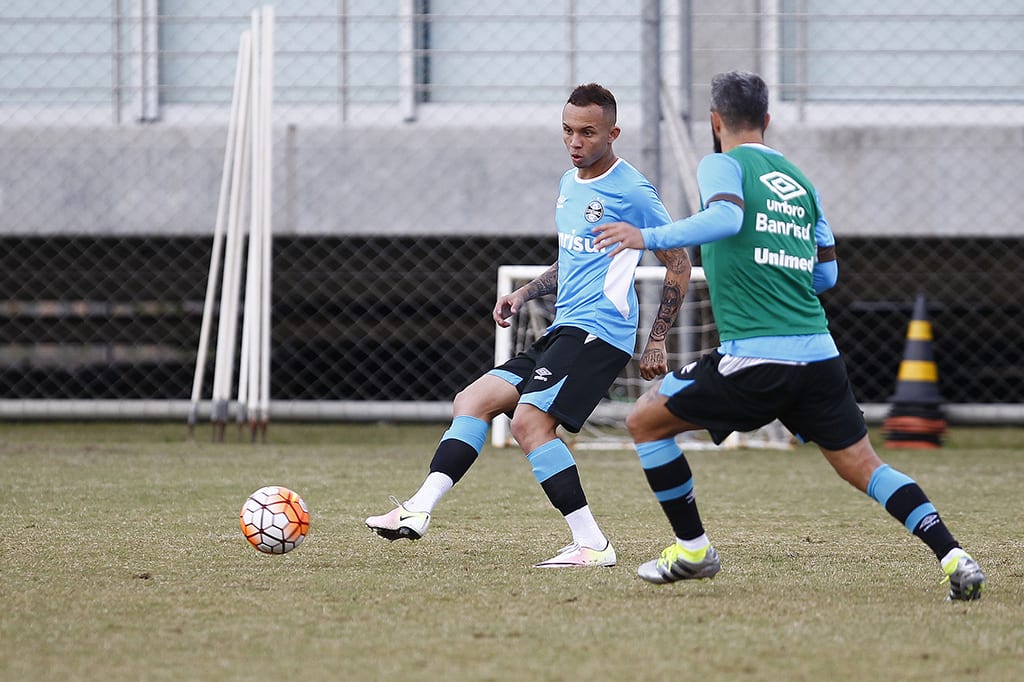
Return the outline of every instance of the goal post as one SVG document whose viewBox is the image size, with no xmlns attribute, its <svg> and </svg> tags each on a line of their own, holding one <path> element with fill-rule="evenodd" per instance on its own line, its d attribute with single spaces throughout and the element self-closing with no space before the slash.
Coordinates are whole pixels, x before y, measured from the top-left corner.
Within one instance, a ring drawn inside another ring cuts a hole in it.
<svg viewBox="0 0 1024 682">
<path fill-rule="evenodd" d="M 624 427 L 624 421 L 635 402 L 653 383 L 640 378 L 639 358 L 658 308 L 665 271 L 663 266 L 639 266 L 636 270 L 636 283 L 640 305 L 640 331 L 633 357 L 614 382 L 607 395 L 578 434 L 562 433 L 572 447 L 583 449 L 609 449 L 632 448 L 632 442 Z M 717 347 L 719 342 L 712 316 L 704 270 L 693 266 L 689 287 L 675 325 L 666 339 L 669 369 L 677 369 Z M 510 327 L 496 327 L 494 354 L 495 366 L 500 365 L 531 344 L 545 332 L 554 316 L 553 300 L 549 297 L 528 301 L 512 320 Z M 750 447 L 786 449 L 792 446 L 791 436 L 780 423 L 776 422 L 755 432 L 732 435 L 721 447 Z M 497 296 L 506 295 L 543 273 L 549 265 L 501 265 L 497 274 Z M 492 421 L 491 442 L 494 447 L 506 447 L 514 444 L 507 415 L 500 415 Z M 681 434 L 677 439 L 687 449 L 717 448 L 704 431 Z"/>
</svg>

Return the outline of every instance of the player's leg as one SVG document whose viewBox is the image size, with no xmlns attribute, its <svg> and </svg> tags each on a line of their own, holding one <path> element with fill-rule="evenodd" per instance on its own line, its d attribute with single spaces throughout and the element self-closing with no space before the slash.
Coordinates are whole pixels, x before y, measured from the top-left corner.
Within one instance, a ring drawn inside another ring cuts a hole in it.
<svg viewBox="0 0 1024 682">
<path fill-rule="evenodd" d="M 648 483 L 673 529 L 676 541 L 665 549 L 658 558 L 644 563 L 638 569 L 638 575 L 647 581 L 661 584 L 684 579 L 711 578 L 720 570 L 720 561 L 705 532 L 697 506 L 692 473 L 687 459 L 673 437 L 679 433 L 702 428 L 672 414 L 666 406 L 668 398 L 662 393 L 660 385 L 649 390 L 640 398 L 627 419 L 627 427 L 635 442 L 641 465 Z"/>
<path fill-rule="evenodd" d="M 985 577 L 978 565 L 968 553 L 962 549 L 944 523 L 939 513 L 916 481 L 881 461 L 866 435 L 851 446 L 837 450 L 821 449 L 826 459 L 841 477 L 882 505 L 886 511 L 903 524 L 907 530 L 924 542 L 936 556 L 950 584 L 949 600 L 972 600 L 980 597 L 985 585 Z"/>
<path fill-rule="evenodd" d="M 491 420 L 500 413 L 512 411 L 520 395 L 515 386 L 499 371 L 481 376 L 457 395 L 453 404 L 453 420 L 448 430 L 443 434 L 431 460 L 428 473 L 418 490 L 403 503 L 392 497 L 395 508 L 383 515 L 367 517 L 365 524 L 384 538 L 391 540 L 400 538 L 419 539 L 426 531 L 434 508 L 441 499 L 465 474 L 477 459 L 484 445 Z"/>
<path fill-rule="evenodd" d="M 537 369 L 524 388 L 523 394 L 512 420 L 512 433 L 529 460 L 535 477 L 551 503 L 563 516 L 574 540 L 550 559 L 534 566 L 545 568 L 588 566 L 613 566 L 616 561 L 615 551 L 595 520 L 583 488 L 576 463 L 569 448 L 555 433 L 559 423 L 571 432 L 577 432 L 596 407 L 629 359 L 628 354 L 577 329 L 561 328 L 554 331 L 549 346 L 537 363 Z"/>
<path fill-rule="evenodd" d="M 815 387 L 806 392 L 803 406 L 797 413 L 795 428 L 803 431 L 802 436 L 815 442 L 839 476 L 876 501 L 933 551 L 950 583 L 950 599 L 977 599 L 984 588 L 985 578 L 977 564 L 959 545 L 922 489 L 912 478 L 884 463 L 871 445 L 861 411 L 854 398 L 842 359 L 809 364 L 803 371 L 809 375 L 806 384 Z"/>
<path fill-rule="evenodd" d="M 712 352 L 681 369 L 667 375 L 657 387 L 647 392 L 637 404 L 627 420 L 627 425 L 634 439 L 646 478 L 674 531 L 676 539 L 658 558 L 640 565 L 638 575 L 651 582 L 662 583 L 688 579 L 713 577 L 720 569 L 719 558 L 705 533 L 696 502 L 693 477 L 688 461 L 673 437 L 687 430 L 706 429 L 716 443 L 721 443 L 733 430 L 746 431 L 755 429 L 775 419 L 780 384 L 785 380 L 785 370 L 770 364 L 754 364 Z"/>
</svg>

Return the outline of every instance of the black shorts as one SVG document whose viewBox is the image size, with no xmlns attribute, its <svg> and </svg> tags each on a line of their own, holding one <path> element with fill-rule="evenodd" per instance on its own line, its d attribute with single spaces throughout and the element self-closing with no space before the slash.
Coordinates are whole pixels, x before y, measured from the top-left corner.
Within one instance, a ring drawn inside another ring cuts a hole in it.
<svg viewBox="0 0 1024 682">
<path fill-rule="evenodd" d="M 775 363 L 757 364 L 723 375 L 720 366 L 724 356 L 714 351 L 666 377 L 658 391 L 668 396 L 667 409 L 679 418 L 705 428 L 716 443 L 721 443 L 733 431 L 751 431 L 778 419 L 801 440 L 815 443 L 828 450 L 844 449 L 860 440 L 868 432 L 863 414 L 853 395 L 844 361 L 840 357 L 798 365 Z"/>
<path fill-rule="evenodd" d="M 607 392 L 615 379 L 631 358 L 629 354 L 575 327 L 559 327 L 537 340 L 532 346 L 490 372 L 514 384 L 521 395 L 520 402 L 531 404 L 554 417 L 570 432 L 578 432 Z"/>
</svg>

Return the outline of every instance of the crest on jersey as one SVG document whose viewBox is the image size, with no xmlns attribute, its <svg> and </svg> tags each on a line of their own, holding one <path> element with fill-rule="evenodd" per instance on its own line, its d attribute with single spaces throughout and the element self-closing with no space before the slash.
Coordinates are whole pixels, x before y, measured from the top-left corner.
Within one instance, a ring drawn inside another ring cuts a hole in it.
<svg viewBox="0 0 1024 682">
<path fill-rule="evenodd" d="M 806 194 L 805 188 L 789 176 L 779 171 L 774 171 L 760 176 L 759 180 L 764 184 L 775 194 L 784 201 Z"/>
<path fill-rule="evenodd" d="M 584 213 L 585 220 L 590 223 L 597 223 L 603 217 L 604 211 L 604 206 L 600 201 L 595 199 L 590 202 L 587 206 Z"/>
</svg>

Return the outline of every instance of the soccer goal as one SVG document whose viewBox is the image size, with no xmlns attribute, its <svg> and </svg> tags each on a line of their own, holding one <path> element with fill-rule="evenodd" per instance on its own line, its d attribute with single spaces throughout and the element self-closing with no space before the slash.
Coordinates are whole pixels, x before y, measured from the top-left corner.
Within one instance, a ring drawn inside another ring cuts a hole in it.
<svg viewBox="0 0 1024 682">
<path fill-rule="evenodd" d="M 639 358 L 658 308 L 665 271 L 663 266 L 640 266 L 635 273 L 640 304 L 640 331 L 634 356 L 618 377 L 602 402 L 579 434 L 561 432 L 561 436 L 575 449 L 616 449 L 633 447 L 624 425 L 625 418 L 638 397 L 655 383 L 640 378 Z M 706 281 L 702 268 L 693 267 L 688 291 L 674 327 L 666 341 L 669 369 L 677 369 L 719 346 L 718 335 L 712 317 Z M 514 316 L 510 328 L 497 328 L 495 340 L 495 364 L 499 365 L 528 346 L 544 333 L 554 316 L 553 297 L 531 300 Z M 792 447 L 792 436 L 778 421 L 754 432 L 733 434 L 722 446 L 715 446 L 704 431 L 682 433 L 677 439 L 684 448 L 692 450 L 718 447 L 787 449 Z M 498 297 L 507 294 L 538 276 L 549 266 L 542 265 L 503 265 L 498 268 Z M 498 448 L 514 445 L 507 416 L 501 415 L 494 420 L 491 431 L 492 444 Z"/>
</svg>

